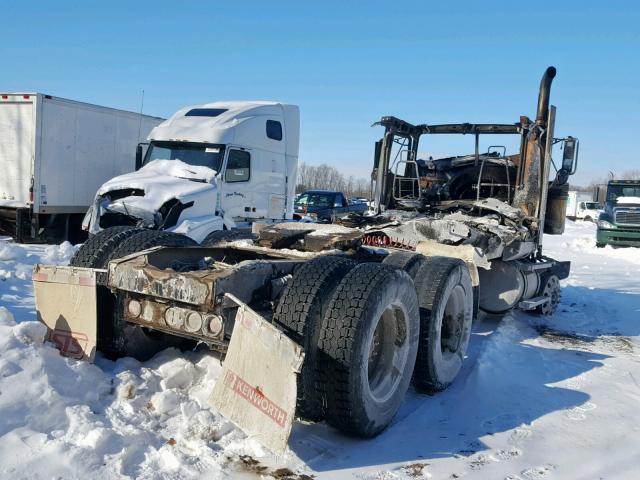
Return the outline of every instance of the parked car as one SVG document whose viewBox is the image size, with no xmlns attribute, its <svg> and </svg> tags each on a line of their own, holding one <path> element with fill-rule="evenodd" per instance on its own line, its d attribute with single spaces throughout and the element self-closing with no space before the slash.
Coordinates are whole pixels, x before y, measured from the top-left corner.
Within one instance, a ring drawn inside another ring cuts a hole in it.
<svg viewBox="0 0 640 480">
<path fill-rule="evenodd" d="M 294 211 L 301 218 L 307 216 L 318 222 L 325 223 L 332 223 L 338 218 L 343 217 L 351 213 L 357 212 L 362 213 L 366 211 L 368 207 L 366 203 L 351 203 L 343 193 L 334 191 L 324 190 L 313 190 L 302 193 L 296 201 Z"/>
</svg>

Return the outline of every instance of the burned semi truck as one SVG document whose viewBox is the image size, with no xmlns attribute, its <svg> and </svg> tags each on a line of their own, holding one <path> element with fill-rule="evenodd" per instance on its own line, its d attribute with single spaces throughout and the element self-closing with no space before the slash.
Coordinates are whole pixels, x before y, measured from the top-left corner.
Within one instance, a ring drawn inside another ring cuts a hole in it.
<svg viewBox="0 0 640 480">
<path fill-rule="evenodd" d="M 111 357 L 130 355 L 143 359 L 170 345 L 189 348 L 201 343 L 223 355 L 224 380 L 217 381 L 211 398 L 223 414 L 276 450 L 285 447 L 293 415 L 326 421 L 341 431 L 367 438 L 382 432 L 393 419 L 411 382 L 419 390 L 431 393 L 446 389 L 459 373 L 470 338 L 472 323 L 480 310 L 499 315 L 516 308 L 551 315 L 561 298 L 559 281 L 569 275 L 569 263 L 551 259 L 542 253 L 543 233 L 562 234 L 568 177 L 575 169 L 576 138 L 554 138 L 555 107 L 548 105 L 555 68 L 549 67 L 542 78 L 535 121 L 524 116 L 512 124 L 414 125 L 391 116 L 380 119 L 385 135 L 376 143 L 372 182 L 372 208 L 365 214 L 351 215 L 332 225 L 289 222 L 254 224 L 251 234 L 239 238 L 234 230 L 203 246 L 179 241 L 176 233 L 121 227 L 106 228 L 80 248 L 69 267 L 35 266 L 34 281 L 38 314 L 65 353 L 90 360 L 97 349 Z M 424 137 L 443 134 L 474 135 L 476 150 L 470 155 L 423 161 L 418 158 L 419 143 Z M 512 135 L 519 140 L 519 151 L 509 154 L 502 147 L 480 152 L 480 136 Z M 562 164 L 550 181 L 552 146 L 563 144 Z"/>
</svg>

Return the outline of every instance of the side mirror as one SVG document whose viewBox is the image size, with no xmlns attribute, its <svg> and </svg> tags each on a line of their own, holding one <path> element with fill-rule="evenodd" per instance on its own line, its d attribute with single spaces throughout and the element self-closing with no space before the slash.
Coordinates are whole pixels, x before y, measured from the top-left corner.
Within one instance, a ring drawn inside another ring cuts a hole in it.
<svg viewBox="0 0 640 480">
<path fill-rule="evenodd" d="M 562 162 L 562 169 L 569 175 L 574 174 L 576 170 L 578 157 L 578 149 L 579 143 L 577 138 L 571 137 L 567 137 L 564 141 L 564 146 Z"/>
<path fill-rule="evenodd" d="M 138 144 L 136 148 L 135 163 L 135 169 L 136 171 L 140 169 L 142 165 L 143 155 L 143 148 L 142 144 Z"/>
</svg>

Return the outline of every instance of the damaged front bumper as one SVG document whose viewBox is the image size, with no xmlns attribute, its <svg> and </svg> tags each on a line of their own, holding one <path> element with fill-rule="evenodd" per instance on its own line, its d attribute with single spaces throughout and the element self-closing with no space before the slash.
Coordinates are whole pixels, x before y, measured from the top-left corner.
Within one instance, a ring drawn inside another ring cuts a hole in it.
<svg viewBox="0 0 640 480">
<path fill-rule="evenodd" d="M 640 247 L 640 229 L 627 229 L 623 228 L 609 229 L 604 229 L 599 227 L 597 230 L 597 244 L 604 245 L 621 246 Z"/>
<path fill-rule="evenodd" d="M 159 212 L 152 212 L 145 209 L 139 208 L 134 205 L 128 205 L 121 201 L 110 202 L 108 198 L 102 197 L 97 197 L 93 204 L 86 213 L 82 223 L 82 228 L 90 233 L 95 234 L 101 230 L 108 227 L 125 225 L 132 226 L 138 226 L 146 228 L 155 228 L 158 224 L 160 216 Z"/>
</svg>

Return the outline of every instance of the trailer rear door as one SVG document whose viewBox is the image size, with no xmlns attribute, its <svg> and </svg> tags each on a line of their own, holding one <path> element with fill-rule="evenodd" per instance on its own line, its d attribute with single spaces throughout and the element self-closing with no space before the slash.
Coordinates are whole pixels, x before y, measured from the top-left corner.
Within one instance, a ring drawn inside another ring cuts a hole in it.
<svg viewBox="0 0 640 480">
<path fill-rule="evenodd" d="M 28 94 L 0 94 L 0 205 L 11 206 L 26 206 L 29 196 L 29 190 L 31 182 L 33 159 L 35 155 L 35 113 L 36 95 Z"/>
</svg>

